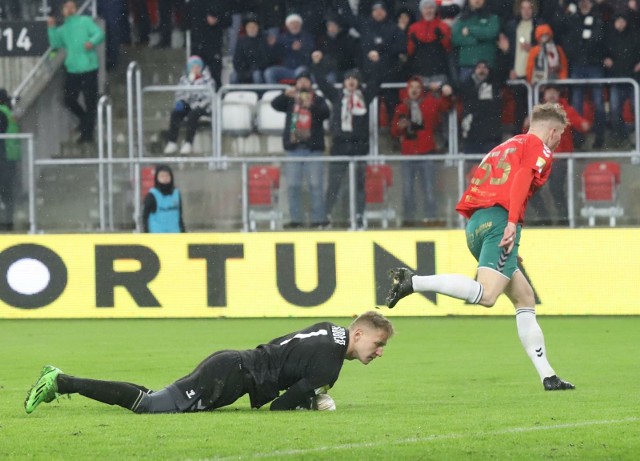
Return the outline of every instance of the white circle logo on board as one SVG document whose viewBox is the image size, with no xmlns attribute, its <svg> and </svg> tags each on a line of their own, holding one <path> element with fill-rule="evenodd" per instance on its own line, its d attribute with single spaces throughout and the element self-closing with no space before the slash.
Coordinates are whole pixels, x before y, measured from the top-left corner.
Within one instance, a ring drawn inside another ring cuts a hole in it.
<svg viewBox="0 0 640 461">
<path fill-rule="evenodd" d="M 37 259 L 29 258 L 23 258 L 10 265 L 7 271 L 7 282 L 12 289 L 16 292 L 25 295 L 33 295 L 42 292 L 49 284 L 51 275 L 47 266 Z"/>
</svg>

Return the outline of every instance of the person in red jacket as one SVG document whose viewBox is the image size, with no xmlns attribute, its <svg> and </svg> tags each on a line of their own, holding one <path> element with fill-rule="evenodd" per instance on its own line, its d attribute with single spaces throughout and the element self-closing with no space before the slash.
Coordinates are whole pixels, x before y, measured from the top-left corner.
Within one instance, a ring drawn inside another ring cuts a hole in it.
<svg viewBox="0 0 640 461">
<path fill-rule="evenodd" d="M 421 19 L 410 26 L 407 33 L 408 38 L 407 45 L 407 50 L 409 70 L 415 75 L 423 76 L 442 83 L 451 82 L 450 62 L 452 49 L 451 38 L 451 30 L 448 24 L 437 15 L 437 6 L 435 0 L 421 0 L 419 4 Z"/>
<path fill-rule="evenodd" d="M 561 88 L 555 85 L 546 85 L 543 91 L 542 102 L 558 104 L 565 110 L 569 124 L 566 127 L 561 136 L 560 143 L 554 152 L 559 153 L 572 153 L 574 149 L 573 135 L 575 130 L 583 134 L 591 130 L 591 124 L 587 119 L 581 116 L 575 108 L 571 106 L 567 99 L 561 96 Z M 548 182 L 548 190 L 553 200 L 559 220 L 551 220 L 552 224 L 568 223 L 568 214 L 566 188 L 567 172 L 567 161 L 558 159 L 554 166 Z M 542 195 L 538 194 L 532 198 L 531 207 L 541 219 L 540 224 L 550 221 L 546 218 L 552 214 L 543 199 Z"/>
<path fill-rule="evenodd" d="M 401 151 L 403 155 L 418 155 L 425 156 L 436 151 L 434 132 L 440 121 L 440 115 L 448 111 L 452 107 L 451 98 L 452 90 L 451 86 L 432 83 L 427 92 L 420 77 L 416 76 L 409 79 L 407 86 L 407 96 L 396 108 L 392 122 L 391 131 L 392 136 L 399 138 L 401 143 Z M 419 179 L 423 187 L 424 221 L 432 220 L 436 217 L 437 205 L 435 194 L 435 182 L 438 175 L 438 162 L 427 160 L 402 162 L 403 192 L 403 219 L 405 227 L 415 224 L 416 204 L 415 182 Z M 439 89 L 441 96 L 436 93 Z"/>
</svg>

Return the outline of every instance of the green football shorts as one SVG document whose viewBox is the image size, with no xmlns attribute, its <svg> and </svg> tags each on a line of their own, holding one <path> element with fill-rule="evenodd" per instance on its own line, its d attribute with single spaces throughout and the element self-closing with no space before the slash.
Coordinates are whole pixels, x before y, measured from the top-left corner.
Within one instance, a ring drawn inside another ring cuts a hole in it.
<svg viewBox="0 0 640 461">
<path fill-rule="evenodd" d="M 467 246 L 478 262 L 478 267 L 486 267 L 498 271 L 510 280 L 517 267 L 517 260 L 518 250 L 521 233 L 521 225 L 517 224 L 515 245 L 510 254 L 505 255 L 503 249 L 498 246 L 503 236 L 508 220 L 508 212 L 499 205 L 484 209 L 480 209 L 474 212 L 466 227 Z"/>
</svg>

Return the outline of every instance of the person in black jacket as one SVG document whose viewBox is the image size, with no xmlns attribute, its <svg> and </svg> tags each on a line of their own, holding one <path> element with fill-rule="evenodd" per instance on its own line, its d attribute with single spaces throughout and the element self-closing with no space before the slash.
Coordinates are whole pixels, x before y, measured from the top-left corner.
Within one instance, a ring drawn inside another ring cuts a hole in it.
<svg viewBox="0 0 640 461">
<path fill-rule="evenodd" d="M 95 380 L 71 376 L 50 365 L 44 367 L 39 378 L 29 392 L 25 401 L 25 412 L 32 413 L 40 403 L 49 403 L 59 395 L 78 393 L 88 398 L 111 405 L 117 405 L 139 414 L 176 413 L 209 411 L 232 404 L 245 394 L 249 394 L 252 408 L 259 408 L 271 401 L 270 410 L 315 409 L 313 405 L 316 395 L 326 393 L 338 379 L 344 360 L 357 360 L 366 365 L 383 354 L 388 340 L 394 332 L 392 323 L 378 312 L 368 311 L 355 319 L 348 328 L 328 322 L 320 322 L 309 327 L 274 339 L 268 343 L 249 350 L 225 350 L 214 353 L 201 362 L 193 372 L 157 392 L 153 392 L 143 386 L 125 382 Z"/>
<path fill-rule="evenodd" d="M 613 22 L 608 29 L 605 38 L 605 53 L 604 66 L 607 77 L 620 78 L 634 78 L 638 76 L 640 71 L 640 34 L 629 25 L 628 19 L 625 13 L 621 12 L 614 15 Z M 621 147 L 629 143 L 629 130 L 622 116 L 624 102 L 633 96 L 633 87 L 629 84 L 616 84 L 610 86 L 610 110 L 612 126 L 614 133 L 614 142 Z"/>
<path fill-rule="evenodd" d="M 325 72 L 327 79 L 330 83 L 342 82 L 345 72 L 357 66 L 357 61 L 360 52 L 358 39 L 350 35 L 348 28 L 342 19 L 336 15 L 328 15 L 326 22 L 326 32 L 318 41 L 318 50 L 322 52 L 324 57 L 321 64 Z"/>
<path fill-rule="evenodd" d="M 461 83 L 458 92 L 462 100 L 463 106 L 463 111 L 461 123 L 461 129 L 463 141 L 463 152 L 470 154 L 485 154 L 501 141 L 501 112 L 500 83 L 495 79 L 489 66 L 485 61 L 480 61 L 475 65 L 473 73 Z"/>
<path fill-rule="evenodd" d="M 234 84 L 241 83 L 250 83 L 257 84 L 264 83 L 264 79 L 263 72 L 269 63 L 269 49 L 265 38 L 261 35 L 258 21 L 256 15 L 247 15 L 243 20 L 246 35 L 239 38 L 233 57 L 234 72 L 230 74 L 230 83 Z"/>
<path fill-rule="evenodd" d="M 299 159 L 299 161 L 286 162 L 285 171 L 290 217 L 290 223 L 285 225 L 285 228 L 299 228 L 304 226 L 302 206 L 302 192 L 303 180 L 307 181 L 311 197 L 311 226 L 321 228 L 327 226 L 323 188 L 324 182 L 324 164 L 319 161 L 306 161 L 305 158 L 323 156 L 325 147 L 323 121 L 329 117 L 329 108 L 324 98 L 313 91 L 311 77 L 308 72 L 302 72 L 297 76 L 295 84 L 273 99 L 271 105 L 275 110 L 286 113 L 285 128 L 283 132 L 283 144 L 288 156 Z"/>
<path fill-rule="evenodd" d="M 361 73 L 355 69 L 344 74 L 343 86 L 340 91 L 328 82 L 321 66 L 324 56 L 321 51 L 313 51 L 312 56 L 312 69 L 319 87 L 332 104 L 332 111 L 330 125 L 332 143 L 330 155 L 335 156 L 363 156 L 369 154 L 369 105 L 376 95 L 380 86 L 379 76 L 381 72 L 371 72 L 372 77 L 363 89 Z M 331 162 L 329 166 L 329 175 L 326 199 L 326 211 L 330 214 L 337 200 L 344 177 L 348 170 L 348 164 L 344 162 Z M 365 180 L 366 162 L 356 162 L 356 227 L 362 227 L 362 221 L 365 205 Z M 369 58 L 372 64 L 376 65 L 380 59 L 375 51 Z"/>
<path fill-rule="evenodd" d="M 570 78 L 583 79 L 604 78 L 603 62 L 605 49 L 604 42 L 605 27 L 599 12 L 594 6 L 592 0 L 578 0 L 578 8 L 568 9 L 560 24 L 560 34 L 562 38 L 562 46 L 566 54 L 570 67 Z M 602 85 L 590 85 L 585 88 L 590 91 L 595 110 L 595 119 L 593 129 L 595 136 L 593 147 L 597 149 L 604 146 L 605 115 Z M 575 85 L 572 92 L 572 105 L 583 115 L 583 100 L 584 86 Z"/>
<path fill-rule="evenodd" d="M 226 0 L 191 0 L 188 4 L 192 46 L 192 54 L 198 55 L 203 59 L 205 64 L 209 69 L 214 80 L 219 84 L 221 83 L 222 63 L 222 50 L 223 46 L 224 32 L 232 23 L 230 14 L 231 8 Z"/>
</svg>

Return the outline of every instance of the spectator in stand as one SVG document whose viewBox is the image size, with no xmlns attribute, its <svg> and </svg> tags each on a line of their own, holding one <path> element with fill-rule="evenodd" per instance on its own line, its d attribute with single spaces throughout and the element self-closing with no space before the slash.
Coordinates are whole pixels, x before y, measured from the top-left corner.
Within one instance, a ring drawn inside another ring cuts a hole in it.
<svg viewBox="0 0 640 461">
<path fill-rule="evenodd" d="M 407 50 L 410 70 L 414 75 L 418 75 L 443 83 L 451 82 L 451 54 L 452 48 L 450 27 L 437 16 L 437 6 L 435 0 L 420 0 L 421 19 L 410 26 L 408 33 L 408 46 Z"/>
<path fill-rule="evenodd" d="M 137 43 L 142 46 L 147 46 L 149 43 L 149 37 L 151 30 L 151 24 L 148 6 L 146 0 L 130 0 L 130 9 L 133 22 L 136 26 L 138 42 Z M 125 22 L 128 22 L 128 18 L 125 18 Z"/>
<path fill-rule="evenodd" d="M 371 6 L 369 17 L 354 16 L 350 8 L 346 9 L 349 22 L 357 31 L 360 35 L 361 45 L 360 70 L 367 76 L 374 72 L 382 74 L 375 77 L 380 79 L 382 83 L 402 81 L 406 62 L 407 44 L 406 34 L 388 17 L 387 6 L 383 1 L 375 1 Z M 389 118 L 393 116 L 393 111 L 398 101 L 398 92 L 394 89 L 383 91 L 383 93 Z M 379 57 L 379 63 L 370 58 L 375 54 Z"/>
<path fill-rule="evenodd" d="M 263 73 L 268 64 L 268 47 L 265 39 L 260 32 L 260 27 L 256 15 L 247 15 L 243 20 L 245 35 L 239 38 L 233 57 L 234 72 L 230 74 L 230 83 L 250 83 L 257 84 L 264 83 L 264 78 Z"/>
<path fill-rule="evenodd" d="M 208 68 L 213 78 L 217 84 L 221 83 L 223 45 L 225 29 L 231 25 L 230 6 L 226 0 L 191 0 L 188 5 L 190 9 L 189 12 L 191 36 L 193 54 L 200 56 Z"/>
<path fill-rule="evenodd" d="M 550 219 L 552 214 L 544 200 L 543 194 L 535 194 L 531 201 L 531 208 L 535 210 L 542 224 L 547 223 L 556 225 L 568 223 L 568 214 L 566 188 L 567 178 L 567 160 L 555 159 L 548 183 L 548 190 L 550 194 L 559 219 Z M 560 104 L 565 111 L 569 122 L 562 134 L 560 142 L 553 154 L 574 152 L 573 131 L 575 130 L 581 133 L 587 133 L 591 128 L 589 121 L 581 116 L 569 103 L 567 99 L 561 96 L 561 89 L 555 85 L 545 85 L 541 103 Z M 529 129 L 528 118 L 524 127 L 524 133 Z"/>
<path fill-rule="evenodd" d="M 536 3 L 532 0 L 521 0 L 514 5 L 514 13 L 515 17 L 506 23 L 504 30 L 509 42 L 509 79 L 523 81 L 526 79 L 528 59 L 531 49 L 537 42 L 535 35 L 536 28 L 541 22 L 536 13 Z M 510 86 L 515 102 L 515 116 L 514 124 L 519 129 L 523 124 L 525 118 L 528 112 L 528 103 L 527 105 L 528 93 L 526 87 L 518 84 Z"/>
<path fill-rule="evenodd" d="M 305 27 L 305 31 L 314 37 L 318 37 L 324 32 L 324 19 L 327 12 L 330 8 L 331 0 L 285 0 L 286 12 L 289 14 L 295 13 L 301 16 Z"/>
<path fill-rule="evenodd" d="M 458 77 L 460 82 L 465 81 L 473 71 L 478 62 L 483 62 L 491 68 L 495 65 L 497 50 L 497 41 L 500 29 L 500 24 L 497 16 L 489 13 L 485 7 L 485 0 L 469 0 L 452 29 L 452 42 L 458 51 L 458 62 L 459 72 Z"/>
<path fill-rule="evenodd" d="M 369 154 L 369 105 L 376 95 L 380 85 L 379 77 L 382 73 L 378 71 L 371 72 L 364 89 L 362 77 L 358 69 L 345 72 L 341 91 L 337 89 L 328 82 L 324 73 L 322 63 L 324 56 L 321 51 L 315 51 L 312 55 L 312 68 L 319 87 L 331 103 L 332 111 L 330 125 L 332 143 L 330 155 L 335 156 L 365 156 Z M 326 198 L 326 207 L 328 215 L 332 212 L 348 169 L 348 164 L 344 162 L 330 162 L 329 167 L 329 177 Z M 362 229 L 365 204 L 365 180 L 366 166 L 365 162 L 356 162 L 356 226 Z M 375 51 L 368 56 L 374 66 L 379 64 L 379 57 Z"/>
<path fill-rule="evenodd" d="M 576 11 L 572 12 L 576 8 L 568 8 L 562 22 L 562 26 L 564 31 L 562 43 L 571 67 L 570 77 L 578 79 L 604 78 L 604 71 L 603 64 L 605 51 L 604 40 L 604 25 L 599 13 L 593 6 L 592 0 L 578 0 L 578 7 Z M 595 137 L 593 148 L 598 149 L 604 146 L 605 118 L 602 85 L 589 85 L 587 89 L 591 92 L 591 96 L 595 109 L 595 120 L 594 127 Z M 583 99 L 584 87 L 577 85 L 572 92 L 572 105 L 583 115 Z"/>
<path fill-rule="evenodd" d="M 415 17 L 413 13 L 410 9 L 402 7 L 404 8 L 396 8 L 396 12 L 395 16 L 397 25 L 406 35 L 409 28 L 415 21 Z"/>
<path fill-rule="evenodd" d="M 608 29 L 606 36 L 606 47 L 604 65 L 607 77 L 618 78 L 637 78 L 640 72 L 640 34 L 629 27 L 628 21 L 625 13 L 620 12 L 614 15 L 613 23 Z M 633 96 L 633 87 L 629 84 L 613 84 L 610 88 L 609 98 L 611 119 L 614 136 L 612 140 L 617 147 L 630 149 L 629 130 L 622 116 L 624 102 Z"/>
<path fill-rule="evenodd" d="M 125 15 L 125 11 L 124 0 L 97 0 L 97 15 L 104 20 L 105 26 L 105 62 L 107 71 L 113 70 L 117 65 L 120 53 L 120 46 L 122 42 L 121 18 Z"/>
<path fill-rule="evenodd" d="M 554 43 L 553 36 L 553 32 L 550 26 L 545 23 L 536 27 L 535 34 L 538 45 L 532 47 L 529 53 L 526 69 L 526 77 L 529 82 L 533 84 L 545 80 L 560 80 L 568 78 L 568 64 L 566 56 L 562 47 Z"/>
<path fill-rule="evenodd" d="M 18 167 L 21 156 L 21 141 L 18 139 L 0 139 L 0 230 L 7 231 L 13 231 L 14 198 L 18 179 L 20 176 Z M 19 133 L 19 126 L 13 114 L 11 106 L 11 99 L 8 93 L 4 88 L 0 88 L 0 135 L 9 135 Z"/>
<path fill-rule="evenodd" d="M 437 219 L 437 205 L 435 187 L 439 171 L 439 162 L 425 159 L 430 154 L 436 153 L 435 131 L 443 116 L 452 106 L 451 98 L 452 90 L 451 86 L 446 84 L 441 86 L 437 83 L 432 83 L 426 92 L 420 76 L 414 76 L 407 82 L 407 97 L 396 107 L 391 128 L 391 135 L 400 139 L 402 155 L 417 155 L 426 157 L 423 161 L 408 161 L 402 162 L 403 194 L 403 227 L 413 227 L 416 223 L 416 201 L 417 195 L 421 195 L 424 205 L 422 221 L 428 225 Z M 416 194 L 415 183 L 420 180 L 422 187 L 420 194 Z"/>
<path fill-rule="evenodd" d="M 487 62 L 481 61 L 476 64 L 472 73 L 460 84 L 459 93 L 462 100 L 463 110 L 461 124 L 461 129 L 463 141 L 463 152 L 470 154 L 485 154 L 501 142 L 501 134 L 502 130 L 501 115 L 502 102 L 500 96 L 501 83 L 495 79 L 490 67 Z"/>
<path fill-rule="evenodd" d="M 99 61 L 96 47 L 105 40 L 104 33 L 91 17 L 77 14 L 77 3 L 73 0 L 63 2 L 62 11 L 64 23 L 56 28 L 56 20 L 53 16 L 48 18 L 48 35 L 50 44 L 53 49 L 64 49 L 66 53 L 64 64 L 66 72 L 64 91 L 64 103 L 75 116 L 79 119 L 80 143 L 93 143 L 98 96 L 98 75 Z M 81 92 L 84 100 L 84 108 L 78 103 Z"/>
<path fill-rule="evenodd" d="M 283 144 L 289 158 L 295 158 L 300 160 L 295 162 L 286 162 L 285 167 L 285 175 L 289 205 L 290 222 L 284 226 L 289 229 L 305 227 L 302 208 L 302 186 L 305 179 L 309 188 L 311 205 L 311 227 L 321 228 L 327 226 L 324 196 L 324 166 L 322 162 L 314 161 L 305 161 L 305 157 L 317 157 L 323 155 L 325 146 L 324 137 L 323 121 L 329 117 L 330 111 L 325 99 L 314 91 L 312 87 L 311 76 L 307 71 L 299 74 L 294 85 L 272 100 L 272 106 L 275 110 L 286 113 L 285 129 L 283 133 Z"/>
<path fill-rule="evenodd" d="M 326 75 L 327 80 L 331 83 L 335 83 L 343 80 L 345 72 L 356 67 L 356 60 L 359 55 L 359 43 L 357 39 L 349 34 L 348 30 L 337 15 L 328 15 L 326 22 L 326 34 L 319 41 L 318 50 L 323 53 L 323 58 L 320 64 L 323 68 L 322 72 Z"/>
<path fill-rule="evenodd" d="M 145 197 L 143 205 L 143 231 L 146 233 L 185 233 L 185 228 L 182 216 L 182 204 L 180 191 L 174 184 L 174 180 L 173 173 L 170 167 L 166 165 L 160 165 L 155 168 L 154 184 Z"/>
<path fill-rule="evenodd" d="M 640 32 L 640 6 L 637 0 L 628 0 L 625 7 L 620 10 L 625 13 L 628 20 L 628 27 L 635 32 Z"/>
<path fill-rule="evenodd" d="M 186 73 L 180 77 L 179 85 L 201 87 L 202 91 L 181 90 L 176 92 L 175 99 L 175 106 L 171 114 L 168 141 L 164 151 L 167 156 L 177 153 L 177 141 L 179 129 L 182 122 L 186 117 L 187 129 L 185 140 L 180 149 L 180 155 L 190 155 L 193 150 L 192 146 L 196 131 L 198 120 L 203 116 L 211 114 L 211 94 L 210 89 L 215 89 L 215 83 L 200 57 L 194 55 L 187 60 Z"/>
<path fill-rule="evenodd" d="M 404 60 L 402 56 L 406 57 L 406 35 L 394 22 L 389 19 L 385 2 L 377 1 L 372 4 L 370 15 L 366 17 L 354 16 L 350 9 L 347 10 L 347 17 L 351 26 L 356 28 L 361 37 L 361 57 L 360 64 L 365 76 L 375 68 L 379 73 L 381 68 L 383 73 L 381 77 L 383 82 L 391 82 L 397 79 Z M 380 65 L 370 59 L 373 51 L 378 54 Z"/>
<path fill-rule="evenodd" d="M 251 13 L 257 16 L 258 22 L 261 26 L 263 34 L 275 37 L 279 34 L 281 27 L 285 20 L 285 5 L 284 0 L 242 0 L 243 10 L 246 13 Z"/>
<path fill-rule="evenodd" d="M 158 27 L 160 34 L 160 40 L 156 47 L 161 48 L 167 48 L 171 47 L 173 27 L 173 21 L 174 15 L 178 17 L 183 17 L 185 6 L 185 0 L 158 0 L 157 4 L 159 17 L 159 22 Z M 214 2 L 217 0 L 207 0 L 206 1 Z"/>
<path fill-rule="evenodd" d="M 290 80 L 295 78 L 302 73 L 308 71 L 308 67 L 310 63 L 310 55 L 314 48 L 314 40 L 312 36 L 302 29 L 303 25 L 303 21 L 300 15 L 294 13 L 287 16 L 285 21 L 286 31 L 280 34 L 275 41 L 273 37 L 269 35 L 269 44 L 271 47 L 271 53 L 272 61 L 278 64 L 268 67 L 265 71 L 265 77 L 266 83 L 273 84 L 279 83 L 282 80 Z"/>
</svg>

